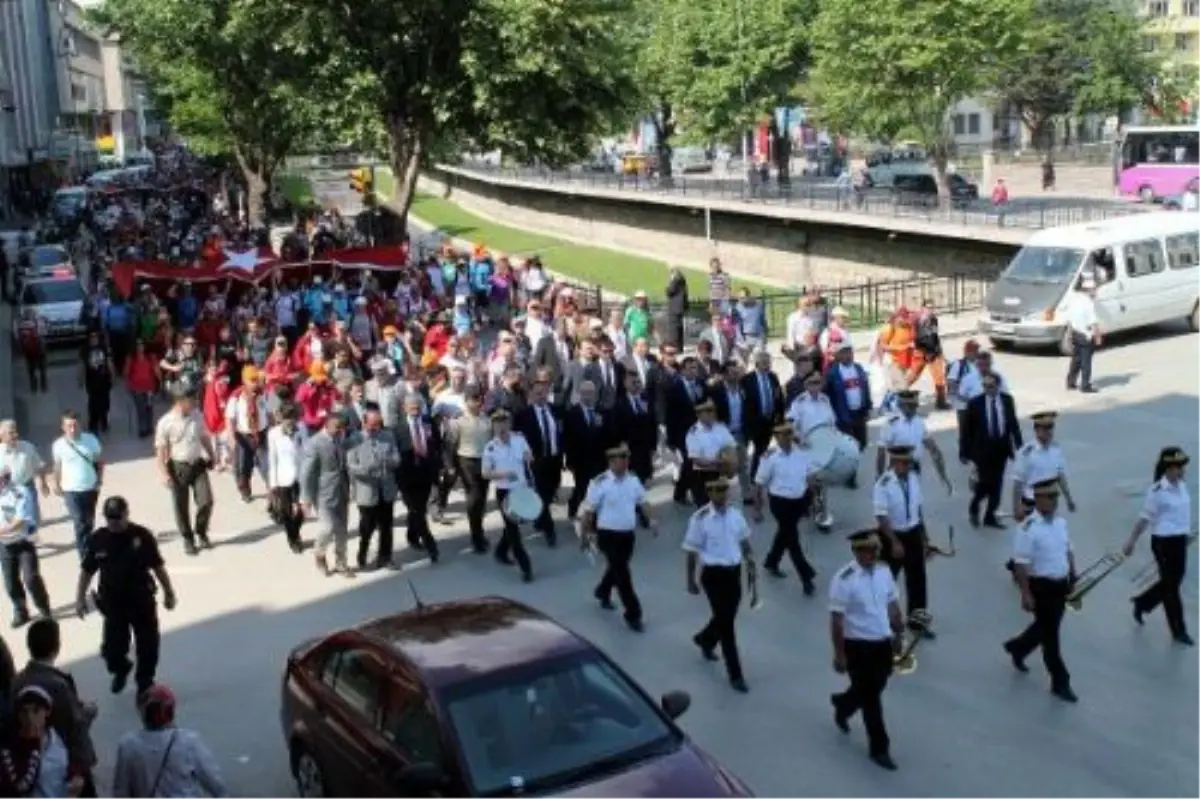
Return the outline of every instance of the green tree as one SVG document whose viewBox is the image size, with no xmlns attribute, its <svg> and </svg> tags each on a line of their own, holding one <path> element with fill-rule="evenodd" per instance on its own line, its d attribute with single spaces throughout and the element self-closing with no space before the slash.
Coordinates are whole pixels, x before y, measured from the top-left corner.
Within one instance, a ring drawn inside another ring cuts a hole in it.
<svg viewBox="0 0 1200 799">
<path fill-rule="evenodd" d="M 627 104 L 637 96 L 632 78 L 633 59 L 624 30 L 631 19 L 631 0 L 359 0 L 354 3 L 330 3 L 326 0 L 260 0 L 274 12 L 302 22 L 302 35 L 286 43 L 296 54 L 317 60 L 362 88 L 364 99 L 381 119 L 397 190 L 396 205 L 401 217 L 407 216 L 420 168 L 433 148 L 452 143 L 460 151 L 499 149 L 516 160 L 558 164 L 578 159 L 589 151 L 595 133 L 610 131 L 628 118 Z"/>
<path fill-rule="evenodd" d="M 693 4 L 686 0 L 637 0 L 633 9 L 634 21 L 630 29 L 634 55 L 634 77 L 637 88 L 637 111 L 650 117 L 655 127 L 655 146 L 660 178 L 667 183 L 672 179 L 672 159 L 678 124 L 679 102 L 692 73 L 694 26 L 690 18 Z"/>
<path fill-rule="evenodd" d="M 942 190 L 946 190 L 950 139 L 947 128 L 947 115 L 956 102 L 993 86 L 1001 65 L 1021 53 L 1022 32 L 1032 17 L 1032 0 L 823 0 L 812 28 L 813 66 L 810 85 L 818 115 L 824 124 L 840 132 L 861 134 L 880 140 L 892 140 L 900 130 L 913 129 L 933 161 Z"/>
<path fill-rule="evenodd" d="M 279 44 L 296 33 L 288 29 L 295 23 L 252 0 L 107 0 L 93 12 L 94 22 L 119 36 L 164 102 L 173 128 L 198 150 L 209 154 L 228 153 L 236 160 L 246 185 L 249 220 L 259 225 L 264 220 L 264 197 L 285 156 L 305 140 L 323 118 L 313 96 L 311 62 L 294 56 Z"/>
<path fill-rule="evenodd" d="M 1131 0 L 1102 0 L 1078 19 L 1074 28 L 1077 44 L 1086 60 L 1086 71 L 1074 99 L 1074 112 L 1078 114 L 1095 113 L 1105 115 L 1115 115 L 1124 121 L 1133 110 L 1151 101 L 1153 89 L 1163 71 L 1163 63 L 1142 46 L 1145 24 Z"/>
</svg>

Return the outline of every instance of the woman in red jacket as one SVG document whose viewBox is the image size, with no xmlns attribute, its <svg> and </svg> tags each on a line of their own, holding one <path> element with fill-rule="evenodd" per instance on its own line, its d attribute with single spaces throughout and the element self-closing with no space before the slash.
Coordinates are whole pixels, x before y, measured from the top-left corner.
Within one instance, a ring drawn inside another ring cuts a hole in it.
<svg viewBox="0 0 1200 799">
<path fill-rule="evenodd" d="M 214 361 L 210 361 L 207 368 L 202 408 L 202 413 L 206 427 L 216 446 L 218 461 L 217 468 L 224 470 L 229 462 L 228 444 L 224 432 L 226 424 L 226 410 L 231 390 L 229 376 L 221 371 L 220 364 Z"/>
<path fill-rule="evenodd" d="M 324 363 L 317 362 L 311 365 L 308 372 L 308 379 L 300 385 L 295 394 L 295 399 L 301 410 L 301 420 L 308 435 L 319 432 L 337 399 L 337 390 L 329 380 Z"/>
<path fill-rule="evenodd" d="M 319 325 L 315 322 L 309 322 L 307 330 L 300 337 L 293 349 L 291 355 L 291 361 L 292 371 L 307 374 L 311 366 L 316 362 L 324 360 L 323 353 L 325 336 Z"/>
<path fill-rule="evenodd" d="M 148 349 L 145 341 L 138 339 L 135 344 L 135 349 L 130 359 L 126 362 L 124 376 L 127 385 L 133 397 L 136 413 L 138 437 L 145 438 L 151 435 L 153 430 L 153 399 L 159 388 L 158 365 L 158 358 Z"/>
<path fill-rule="evenodd" d="M 278 336 L 274 342 L 274 347 L 267 357 L 263 365 L 263 372 L 268 390 L 273 391 L 281 385 L 290 385 L 295 373 L 288 350 L 288 342 L 285 336 Z"/>
</svg>

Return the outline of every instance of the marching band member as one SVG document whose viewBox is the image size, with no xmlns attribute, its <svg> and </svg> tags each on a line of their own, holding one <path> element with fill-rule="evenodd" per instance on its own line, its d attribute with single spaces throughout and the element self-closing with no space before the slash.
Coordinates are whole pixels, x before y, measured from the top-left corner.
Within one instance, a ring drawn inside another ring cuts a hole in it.
<svg viewBox="0 0 1200 799">
<path fill-rule="evenodd" d="M 606 559 L 607 567 L 593 594 L 605 610 L 612 609 L 611 593 L 615 589 L 623 607 L 625 623 L 636 632 L 643 631 L 642 608 L 633 585 L 630 564 L 635 548 L 635 527 L 640 520 L 647 527 L 653 526 L 649 516 L 645 489 L 639 478 L 629 471 L 630 450 L 624 444 L 606 451 L 610 468 L 589 483 L 583 509 L 584 529 L 594 531 L 596 546 Z"/>
<path fill-rule="evenodd" d="M 863 530 L 848 537 L 855 560 L 842 570 L 831 584 L 829 600 L 835 672 L 849 676 L 849 686 L 846 691 L 831 696 L 835 723 L 844 734 L 850 732 L 849 719 L 861 709 L 868 738 L 870 759 L 885 770 L 896 770 L 896 765 L 890 756 L 890 741 L 884 724 L 881 697 L 893 669 L 895 640 L 902 635 L 904 624 L 893 577 L 889 569 L 876 567 L 882 542 L 874 530 Z"/>
<path fill-rule="evenodd" d="M 714 650 L 719 643 L 732 689 L 744 693 L 749 690 L 743 675 L 736 640 L 735 621 L 742 595 L 742 563 L 754 569 L 749 539 L 751 530 L 740 510 L 727 504 L 728 481 L 719 477 L 705 485 L 711 502 L 691 515 L 682 547 L 686 553 L 687 591 L 698 596 L 702 587 L 711 607 L 711 618 L 705 627 L 692 638 L 706 660 L 718 660 Z M 698 564 L 702 567 L 697 581 Z"/>
<path fill-rule="evenodd" d="M 1189 493 L 1182 480 L 1184 468 L 1190 460 L 1182 449 L 1173 446 L 1162 449 L 1154 470 L 1154 483 L 1147 493 L 1142 511 L 1124 548 L 1124 555 L 1131 556 L 1139 537 L 1149 528 L 1151 535 L 1151 546 L 1160 578 L 1141 594 L 1133 598 L 1133 615 L 1136 622 L 1142 624 L 1144 615 L 1154 610 L 1161 601 L 1171 635 L 1176 642 L 1189 646 L 1195 644 L 1187 631 L 1180 594 L 1180 586 L 1184 577 L 1191 524 L 1191 507 Z"/>
<path fill-rule="evenodd" d="M 889 417 L 879 439 L 876 460 L 876 470 L 877 478 L 883 475 L 886 464 L 886 453 L 889 448 L 900 446 L 908 447 L 913 450 L 912 471 L 919 476 L 921 472 L 921 456 L 926 450 L 943 484 L 950 490 L 951 485 L 946 473 L 944 457 L 929 432 L 924 418 L 918 415 L 919 395 L 917 391 L 909 389 L 897 393 L 899 411 Z"/>
<path fill-rule="evenodd" d="M 1024 661 L 1039 645 L 1042 649 L 1043 660 L 1051 679 L 1051 693 L 1064 701 L 1075 703 L 1077 698 L 1070 686 L 1070 676 L 1061 655 L 1059 632 L 1069 593 L 1077 575 L 1066 520 L 1056 514 L 1059 491 L 1057 478 L 1033 485 L 1034 510 L 1018 528 L 1014 548 L 1015 575 L 1020 587 L 1022 609 L 1033 616 L 1033 620 L 1022 633 L 1004 643 L 1004 648 L 1011 658 L 1014 668 L 1021 672 L 1029 671 Z"/>
<path fill-rule="evenodd" d="M 691 476 L 695 486 L 692 496 L 699 497 L 704 496 L 708 483 L 719 476 L 721 468 L 720 453 L 727 447 L 737 448 L 737 443 L 727 426 L 717 421 L 715 402 L 710 399 L 706 399 L 695 406 L 697 421 L 688 432 L 685 441 L 685 449 L 692 466 Z"/>
<path fill-rule="evenodd" d="M 1014 520 L 1019 523 L 1032 511 L 1034 504 L 1032 485 L 1046 481 L 1055 480 L 1066 500 L 1069 511 L 1073 512 L 1077 509 L 1067 482 L 1065 458 L 1062 448 L 1053 440 L 1057 413 L 1052 410 L 1033 414 L 1032 419 L 1035 440 L 1021 447 L 1014 462 L 1012 512 Z M 1014 560 L 1010 559 L 1006 564 L 1008 571 L 1013 571 Z"/>
<path fill-rule="evenodd" d="M 912 618 L 915 612 L 927 610 L 927 593 L 926 562 L 929 544 L 923 518 L 920 482 L 912 471 L 913 449 L 908 446 L 894 446 L 888 450 L 891 468 L 876 481 L 873 492 L 873 509 L 885 546 L 883 556 L 895 577 L 904 572 L 905 590 L 908 618 Z M 914 633 L 929 639 L 936 637 L 927 625 L 909 625 Z"/>
<path fill-rule="evenodd" d="M 492 412 L 493 437 L 485 446 L 482 458 L 482 476 L 484 480 L 493 482 L 496 487 L 496 499 L 502 514 L 504 525 L 502 537 L 494 552 L 495 559 L 505 565 L 511 565 L 510 550 L 522 573 L 523 581 L 532 582 L 532 569 L 529 557 L 524 547 L 518 524 L 504 510 L 504 502 L 513 488 L 528 485 L 527 475 L 532 459 L 532 453 L 524 437 L 511 431 L 511 413 L 503 407 Z"/>
<path fill-rule="evenodd" d="M 787 576 L 779 567 L 783 554 L 787 553 L 801 581 L 805 595 L 810 596 L 815 592 L 815 571 L 804 555 L 799 538 L 799 522 L 808 513 L 812 503 L 809 483 L 815 480 L 813 467 L 803 452 L 794 444 L 794 430 L 790 424 L 780 424 L 775 429 L 777 447 L 769 451 L 760 464 L 754 479 L 755 487 L 754 519 L 761 522 L 763 516 L 763 494 L 767 495 L 767 504 L 778 525 L 772 544 L 763 562 L 765 572 L 780 579 Z"/>
<path fill-rule="evenodd" d="M 798 441 L 803 445 L 813 430 L 825 426 L 833 427 L 836 423 L 835 414 L 829 399 L 823 392 L 824 379 L 819 372 L 813 371 L 804 378 L 805 391 L 792 402 L 786 417 L 795 427 Z"/>
</svg>

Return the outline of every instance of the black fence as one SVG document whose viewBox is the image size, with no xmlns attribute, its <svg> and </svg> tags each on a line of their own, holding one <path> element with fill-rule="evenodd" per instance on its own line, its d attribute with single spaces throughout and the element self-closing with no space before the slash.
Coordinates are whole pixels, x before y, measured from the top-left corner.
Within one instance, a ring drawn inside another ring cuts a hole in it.
<svg viewBox="0 0 1200 799">
<path fill-rule="evenodd" d="M 994 206 L 988 198 L 948 198 L 881 188 L 858 190 L 823 179 L 796 177 L 782 184 L 777 180 L 759 181 L 702 176 L 670 178 L 585 170 L 553 170 L 529 167 L 498 167 L 474 163 L 452 168 L 483 180 L 498 179 L 565 188 L 582 188 L 595 191 L 639 193 L 736 202 L 757 203 L 873 217 L 911 218 L 964 226 L 1039 229 L 1101 220 L 1148 212 L 1142 206 L 1110 200 L 1061 199 L 1053 196 L 1016 197 L 1003 206 Z M 443 172 L 448 183 L 453 186 L 455 171 Z"/>
</svg>

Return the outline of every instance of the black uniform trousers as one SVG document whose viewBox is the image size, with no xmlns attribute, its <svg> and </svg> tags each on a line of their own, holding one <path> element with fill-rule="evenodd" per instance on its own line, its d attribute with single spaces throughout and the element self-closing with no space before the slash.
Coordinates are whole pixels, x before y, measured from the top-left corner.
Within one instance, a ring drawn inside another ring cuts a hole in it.
<svg viewBox="0 0 1200 799">
<path fill-rule="evenodd" d="M 1068 387 L 1075 388 L 1078 384 L 1082 387 L 1091 387 L 1092 364 L 1095 348 L 1093 337 L 1071 330 L 1072 352 L 1069 368 L 1066 380 Z"/>
<path fill-rule="evenodd" d="M 1180 587 L 1186 571 L 1188 536 L 1184 535 L 1152 536 L 1151 547 L 1159 571 L 1159 580 L 1134 599 L 1134 607 L 1140 613 L 1150 613 L 1161 603 L 1172 636 L 1179 637 L 1187 633 L 1180 591 Z"/>
<path fill-rule="evenodd" d="M 551 513 L 551 506 L 561 486 L 563 462 L 562 452 L 552 456 L 535 458 L 531 468 L 535 491 L 543 502 L 543 507 L 538 519 L 534 522 L 533 527 L 544 534 L 548 543 L 552 545 L 556 542 L 556 533 Z M 588 484 L 584 484 L 584 496 Z"/>
<path fill-rule="evenodd" d="M 811 581 L 815 575 L 815 571 L 804 555 L 799 538 L 799 522 L 808 513 L 812 500 L 811 492 L 806 492 L 801 498 L 787 498 L 769 494 L 768 501 L 769 508 L 777 523 L 777 530 L 769 550 L 763 562 L 764 569 L 772 570 L 777 569 L 783 556 L 787 553 L 799 577 L 806 583 Z"/>
<path fill-rule="evenodd" d="M 485 552 L 489 549 L 487 539 L 484 533 L 483 522 L 486 511 L 486 505 L 489 483 L 482 475 L 482 458 L 476 458 L 457 456 L 455 460 L 459 475 L 463 483 L 466 497 L 466 510 L 472 546 L 476 552 Z"/>
<path fill-rule="evenodd" d="M 1029 577 L 1029 583 L 1034 602 L 1033 620 L 1021 634 L 1005 643 L 1005 647 L 1012 656 L 1022 660 L 1029 656 L 1037 647 L 1041 646 L 1044 664 L 1050 675 L 1053 689 L 1069 688 L 1070 676 L 1061 655 L 1059 634 L 1062 619 L 1065 612 L 1067 597 L 1070 591 L 1070 582 L 1067 578 L 1054 579 L 1042 577 Z"/>
<path fill-rule="evenodd" d="M 981 504 L 985 505 L 984 514 L 986 520 L 994 519 L 1002 498 L 1004 475 L 1007 466 L 1008 454 L 997 451 L 980 458 L 974 462 L 977 472 L 977 481 L 968 510 L 973 515 L 978 514 Z"/>
<path fill-rule="evenodd" d="M 111 402 L 111 384 L 107 382 L 101 383 L 91 383 L 86 386 L 87 406 L 87 429 L 94 434 L 101 434 L 109 432 L 109 418 Z"/>
<path fill-rule="evenodd" d="M 502 562 L 508 562 L 510 552 L 513 559 L 515 559 L 524 576 L 531 574 L 531 563 L 527 552 L 524 546 L 519 525 L 503 511 L 504 503 L 509 493 L 509 489 L 496 488 L 496 499 L 501 508 L 501 512 L 504 524 L 502 537 L 495 550 L 495 557 Z"/>
<path fill-rule="evenodd" d="M 603 473 L 607 466 L 601 462 L 592 462 L 575 468 L 571 469 L 574 483 L 568 502 L 568 517 L 573 518 L 577 515 L 578 509 L 584 500 L 591 480 Z M 549 518 L 548 505 L 543 497 L 544 506 L 543 513 Z M 534 485 L 535 488 L 541 496 L 541 485 Z M 535 484 L 540 482 L 535 472 Z M 535 525 L 541 524 L 541 517 Z"/>
<path fill-rule="evenodd" d="M 892 553 L 890 544 L 885 542 L 881 550 L 894 578 L 898 577 L 900 572 L 904 571 L 904 578 L 907 618 L 911 618 L 914 611 L 927 610 L 927 587 L 926 556 L 924 543 L 925 529 L 923 524 L 918 524 L 915 528 L 905 531 L 894 531 L 904 550 L 903 558 L 895 558 Z"/>
<path fill-rule="evenodd" d="M 678 476 L 673 489 L 673 501 L 683 503 L 687 501 L 688 494 L 694 492 L 694 479 L 692 462 L 686 451 L 686 447 L 679 447 L 676 451 L 681 460 Z"/>
<path fill-rule="evenodd" d="M 401 497 L 407 509 L 405 520 L 406 536 L 409 546 L 415 549 L 423 549 L 435 560 L 438 555 L 438 546 L 429 525 L 428 508 L 437 474 L 426 464 L 399 471 L 397 475 Z"/>
<path fill-rule="evenodd" d="M 357 564 L 361 569 L 367 565 L 369 547 L 373 536 L 378 533 L 378 546 L 375 565 L 381 568 L 391 565 L 393 550 L 394 500 L 382 500 L 376 504 L 369 506 L 358 505 L 359 510 Z"/>
<path fill-rule="evenodd" d="M 631 622 L 637 622 L 642 620 L 642 607 L 633 585 L 630 563 L 635 550 L 636 536 L 635 531 L 622 531 L 597 529 L 597 548 L 606 557 L 607 567 L 594 593 L 597 599 L 604 601 L 610 601 L 611 592 L 615 589 L 624 609 L 624 617 Z"/>
<path fill-rule="evenodd" d="M 160 633 L 155 600 L 151 593 L 142 596 L 120 597 L 103 597 L 100 602 L 104 622 L 102 634 L 101 653 L 108 672 L 113 676 L 128 674 L 133 666 L 129 659 L 131 635 L 135 646 L 136 666 L 135 676 L 136 686 L 139 694 L 154 683 L 160 652 Z"/>
<path fill-rule="evenodd" d="M 194 544 L 197 538 L 204 542 L 208 537 L 208 530 L 213 510 L 214 501 L 208 471 L 208 464 L 203 461 L 184 462 L 171 461 L 168 466 L 170 476 L 174 513 L 177 527 L 185 541 Z M 196 510 L 194 526 L 190 510 L 190 503 L 194 495 Z"/>
<path fill-rule="evenodd" d="M 719 645 L 729 678 L 733 680 L 742 679 L 743 675 L 736 640 L 735 622 L 742 594 L 742 568 L 740 564 L 735 566 L 705 565 L 701 572 L 701 586 L 710 604 L 711 614 L 709 622 L 695 637 L 696 643 L 706 651 L 710 652 Z"/>
<path fill-rule="evenodd" d="M 273 488 L 271 492 L 274 510 L 273 517 L 276 522 L 283 526 L 288 544 L 292 546 L 297 546 L 301 545 L 300 531 L 304 521 L 303 513 L 298 512 L 297 506 L 299 502 L 299 485 L 297 483 L 290 486 Z"/>
<path fill-rule="evenodd" d="M 833 695 L 832 702 L 839 717 L 848 720 L 858 711 L 862 712 L 864 725 L 868 738 L 869 752 L 872 756 L 889 755 L 890 740 L 885 727 L 882 705 L 882 695 L 893 669 L 894 649 L 892 639 L 874 640 L 845 639 L 844 644 L 847 676 L 850 684 L 846 691 Z"/>
</svg>

